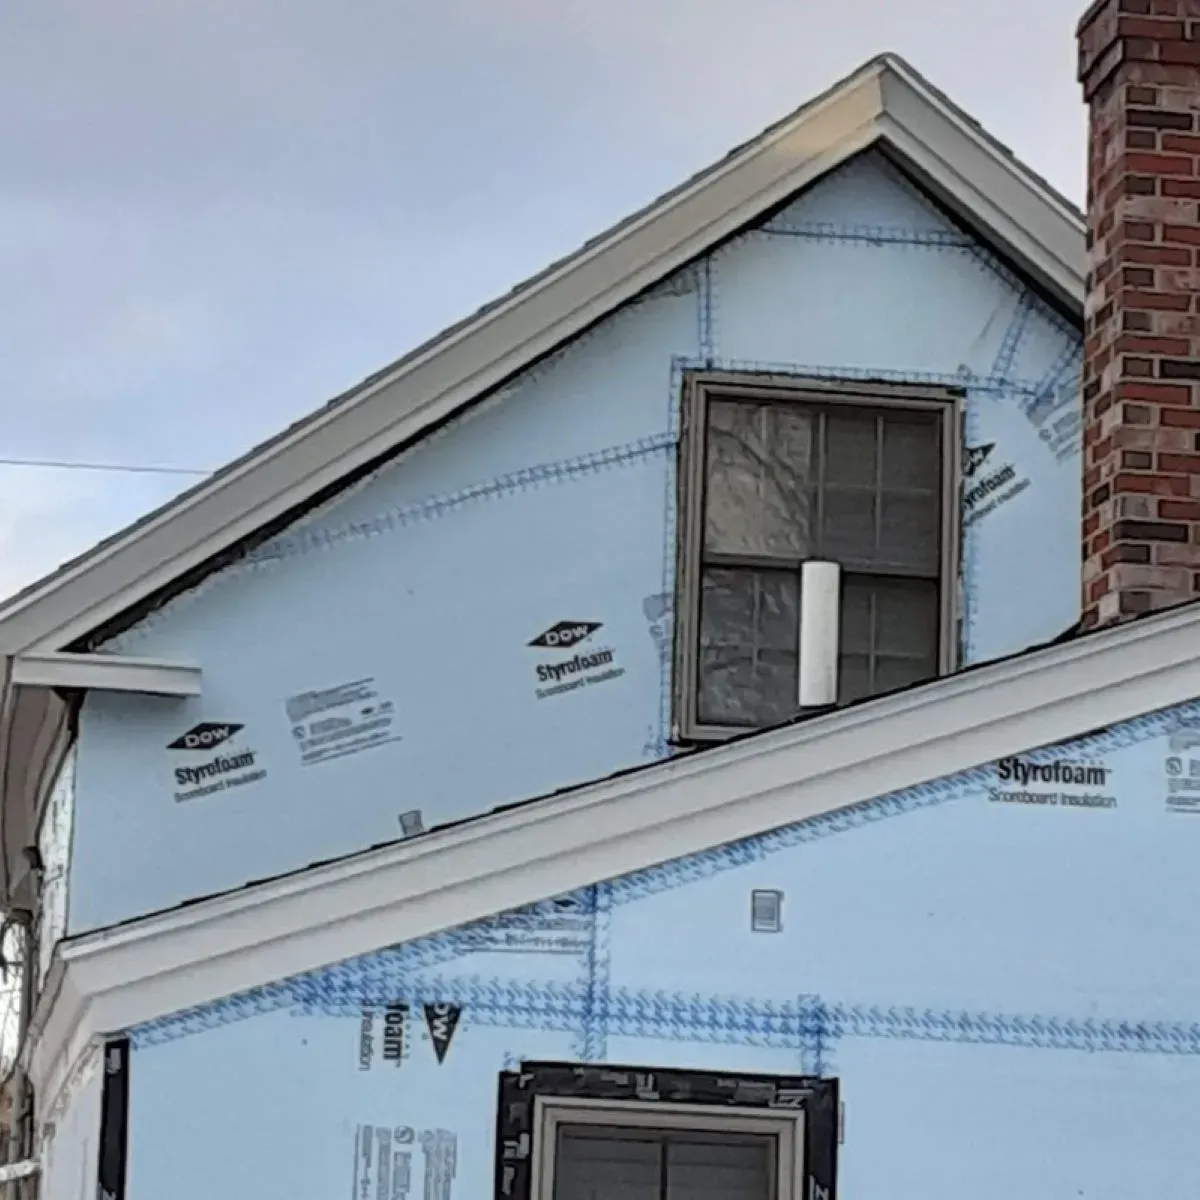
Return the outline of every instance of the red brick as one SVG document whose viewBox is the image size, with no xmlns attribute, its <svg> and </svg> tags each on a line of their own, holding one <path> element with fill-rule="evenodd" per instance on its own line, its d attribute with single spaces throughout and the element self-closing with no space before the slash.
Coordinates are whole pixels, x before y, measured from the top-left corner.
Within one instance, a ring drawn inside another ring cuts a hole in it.
<svg viewBox="0 0 1200 1200">
<path fill-rule="evenodd" d="M 1137 474 L 1122 472 L 1113 477 L 1112 485 L 1115 492 L 1126 493 L 1135 493 L 1165 497 L 1185 497 L 1191 495 L 1188 477 L 1184 476 L 1153 473 L 1149 474 Z M 1159 455 L 1160 471 L 1163 457 L 1179 457 Z"/>
<path fill-rule="evenodd" d="M 1191 454 L 1163 453 L 1158 456 L 1158 468 L 1162 471 L 1189 474 L 1200 474 L 1200 454 Z"/>
<path fill-rule="evenodd" d="M 1161 519 L 1173 521 L 1200 521 L 1200 501 L 1192 500 L 1172 500 L 1164 499 L 1159 502 L 1159 515 Z"/>
<path fill-rule="evenodd" d="M 1158 52 L 1157 57 L 1162 63 L 1177 64 L 1200 64 L 1200 43 L 1194 42 L 1165 42 L 1157 47 Z"/>
<path fill-rule="evenodd" d="M 1178 154 L 1166 154 L 1132 151 L 1124 154 L 1117 161 L 1115 166 L 1119 174 L 1130 174 L 1169 176 L 1189 176 L 1195 174 L 1194 159 L 1190 156 Z"/>
<path fill-rule="evenodd" d="M 1158 338 L 1126 334 L 1118 337 L 1115 343 L 1115 350 L 1120 353 L 1158 354 L 1176 356 L 1187 355 L 1192 345 L 1187 339 L 1177 338 Z"/>
<path fill-rule="evenodd" d="M 1172 409 L 1163 409 L 1160 415 L 1161 423 L 1166 426 L 1200 429 L 1200 410 L 1194 409 Z"/>
<path fill-rule="evenodd" d="M 1183 22 L 1178 20 L 1156 19 L 1151 17 L 1121 16 L 1117 23 L 1117 33 L 1120 37 L 1162 40 L 1182 40 L 1185 35 L 1185 27 Z"/>
<path fill-rule="evenodd" d="M 1162 230 L 1162 240 L 1167 243 L 1184 243 L 1192 245 L 1200 245 L 1200 225 L 1165 224 Z"/>
<path fill-rule="evenodd" d="M 1128 309 L 1186 311 L 1191 305 L 1191 295 L 1159 291 L 1143 291 L 1127 289 L 1121 293 L 1122 305 Z"/>
<path fill-rule="evenodd" d="M 1116 400 L 1124 400 L 1145 401 L 1153 404 L 1186 407 L 1190 405 L 1192 400 L 1192 389 L 1188 386 L 1126 381 L 1118 382 L 1114 390 Z"/>
<path fill-rule="evenodd" d="M 1161 146 L 1163 150 L 1195 155 L 1200 154 L 1200 135 L 1181 133 L 1165 129 L 1161 134 Z"/>
<path fill-rule="evenodd" d="M 1134 241 L 1151 242 L 1156 239 L 1158 231 L 1153 223 L 1142 221 L 1127 221 L 1123 221 L 1122 228 L 1123 236 L 1127 239 Z"/>
<path fill-rule="evenodd" d="M 1164 246 L 1123 243 L 1113 252 L 1113 261 L 1160 265 L 1188 266 L 1192 263 L 1193 251 L 1180 246 Z"/>
<path fill-rule="evenodd" d="M 1200 180 L 1167 178 L 1161 180 L 1159 184 L 1162 196 L 1200 198 Z"/>
</svg>

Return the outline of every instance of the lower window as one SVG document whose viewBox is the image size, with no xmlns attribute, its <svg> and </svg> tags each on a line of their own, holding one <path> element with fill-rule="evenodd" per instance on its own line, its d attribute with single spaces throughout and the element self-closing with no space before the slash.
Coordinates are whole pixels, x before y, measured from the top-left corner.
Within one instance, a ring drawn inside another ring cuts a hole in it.
<svg viewBox="0 0 1200 1200">
<path fill-rule="evenodd" d="M 646 1068 L 530 1063 L 501 1076 L 496 1195 L 503 1200 L 833 1200 L 838 1120 L 837 1081 L 804 1077 L 748 1076 Z"/>
</svg>

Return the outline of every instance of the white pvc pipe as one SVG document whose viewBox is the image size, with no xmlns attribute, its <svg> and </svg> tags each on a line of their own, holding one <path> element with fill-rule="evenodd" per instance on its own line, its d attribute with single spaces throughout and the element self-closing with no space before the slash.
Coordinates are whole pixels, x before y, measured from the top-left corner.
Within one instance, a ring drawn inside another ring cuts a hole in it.
<svg viewBox="0 0 1200 1200">
<path fill-rule="evenodd" d="M 799 626 L 798 702 L 802 709 L 833 706 L 837 702 L 838 682 L 838 656 L 840 636 L 840 566 L 834 562 L 811 560 L 803 563 L 801 570 L 801 600 Z"/>
</svg>

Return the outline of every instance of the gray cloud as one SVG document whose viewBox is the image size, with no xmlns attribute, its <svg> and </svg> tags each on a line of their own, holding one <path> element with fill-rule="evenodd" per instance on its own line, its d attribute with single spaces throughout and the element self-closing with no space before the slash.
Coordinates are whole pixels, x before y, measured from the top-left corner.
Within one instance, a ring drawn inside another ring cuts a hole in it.
<svg viewBox="0 0 1200 1200">
<path fill-rule="evenodd" d="M 0 279 L 0 329 L 0 454 L 216 465 L 292 420 L 715 158 L 882 48 L 899 50 L 1067 193 L 1082 194 L 1083 111 L 1073 79 L 1076 0 L 981 0 L 947 10 L 943 0 L 848 0 L 829 7 L 778 0 L 367 0 L 336 7 L 322 0 L 62 0 L 7 8 L 0 20 Z M 0 470 L 0 593 L 12 589 L 168 496 L 185 480 Z"/>
</svg>

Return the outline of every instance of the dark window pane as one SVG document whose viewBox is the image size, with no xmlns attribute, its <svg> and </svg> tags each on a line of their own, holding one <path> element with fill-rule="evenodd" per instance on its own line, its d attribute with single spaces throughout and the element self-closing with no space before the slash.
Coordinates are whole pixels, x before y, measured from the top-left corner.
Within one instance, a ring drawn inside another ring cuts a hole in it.
<svg viewBox="0 0 1200 1200">
<path fill-rule="evenodd" d="M 937 674 L 935 664 L 928 660 L 880 656 L 875 659 L 875 673 L 873 694 L 880 695 L 934 678 Z"/>
<path fill-rule="evenodd" d="M 842 587 L 842 614 L 839 665 L 839 703 L 845 704 L 902 687 L 937 675 L 939 643 L 939 591 L 936 583 L 902 578 L 845 574 Z"/>
<path fill-rule="evenodd" d="M 824 449 L 825 453 L 824 478 L 828 483 L 876 488 L 877 475 L 878 427 L 880 423 L 874 412 L 849 410 L 842 412 L 828 412 L 824 419 Z"/>
<path fill-rule="evenodd" d="M 939 595 L 937 585 L 903 581 L 881 580 L 874 584 L 875 604 L 875 650 L 877 654 L 905 656 L 936 663 L 938 643 Z"/>
<path fill-rule="evenodd" d="M 840 629 L 840 652 L 864 655 L 869 655 L 873 645 L 872 618 L 872 605 L 874 593 L 874 583 L 868 578 L 843 574 Z"/>
<path fill-rule="evenodd" d="M 670 1138 L 667 1143 L 667 1194 L 663 1200 L 769 1200 L 772 1163 L 771 1145 L 764 1139 L 702 1138 L 702 1134 L 692 1138 Z"/>
<path fill-rule="evenodd" d="M 624 1136 L 621 1130 L 603 1131 L 560 1127 L 555 1165 L 554 1200 L 660 1200 L 663 1146 L 660 1141 Z"/>
<path fill-rule="evenodd" d="M 704 571 L 701 601 L 698 716 L 702 723 L 750 725 L 766 724 L 787 719 L 796 711 L 799 579 L 796 572 L 712 569 Z"/>
<path fill-rule="evenodd" d="M 883 433 L 881 482 L 884 489 L 895 488 L 907 489 L 914 488 L 937 492 L 941 489 L 940 421 L 936 417 L 898 413 L 885 416 L 882 421 Z"/>
<path fill-rule="evenodd" d="M 939 531 L 941 510 L 940 497 L 935 493 L 885 493 L 881 498 L 880 538 L 876 560 L 880 566 L 894 566 L 932 576 L 938 573 L 940 541 Z"/>
<path fill-rule="evenodd" d="M 876 561 L 876 493 L 871 489 L 828 485 L 822 494 L 823 527 L 820 553 L 838 562 L 866 565 Z"/>
<path fill-rule="evenodd" d="M 814 416 L 804 409 L 785 405 L 760 405 L 712 400 L 708 407 L 705 549 L 710 552 L 761 555 L 801 558 L 811 551 L 810 520 L 815 475 Z"/>
<path fill-rule="evenodd" d="M 842 705 L 849 704 L 867 697 L 871 694 L 871 660 L 867 654 L 849 654 L 843 653 L 839 659 L 838 703 Z"/>
</svg>

